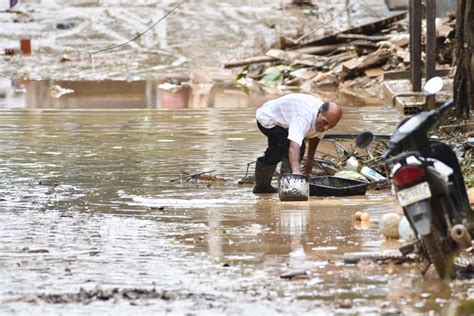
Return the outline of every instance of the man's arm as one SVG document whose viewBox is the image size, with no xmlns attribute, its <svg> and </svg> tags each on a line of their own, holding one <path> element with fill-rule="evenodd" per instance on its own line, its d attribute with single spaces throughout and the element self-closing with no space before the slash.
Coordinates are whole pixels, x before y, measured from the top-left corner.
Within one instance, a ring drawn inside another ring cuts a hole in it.
<svg viewBox="0 0 474 316">
<path fill-rule="evenodd" d="M 291 170 L 293 174 L 301 174 L 300 165 L 300 146 L 295 142 L 290 140 L 289 149 L 288 155 L 290 164 Z"/>
<path fill-rule="evenodd" d="M 314 159 L 317 147 L 320 141 L 321 140 L 317 137 L 313 137 L 315 138 L 310 138 L 308 142 L 309 143 L 308 150 L 307 158 L 304 165 L 302 169 L 302 173 L 305 174 L 309 174 L 312 170 L 314 162 Z"/>
</svg>

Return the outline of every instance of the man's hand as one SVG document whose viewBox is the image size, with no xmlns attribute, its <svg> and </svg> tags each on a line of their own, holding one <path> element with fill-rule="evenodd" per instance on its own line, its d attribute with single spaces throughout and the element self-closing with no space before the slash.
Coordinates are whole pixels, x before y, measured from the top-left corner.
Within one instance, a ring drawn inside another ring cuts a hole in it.
<svg viewBox="0 0 474 316">
<path fill-rule="evenodd" d="M 289 151 L 289 159 L 291 170 L 293 174 L 301 174 L 300 166 L 299 162 L 300 156 L 300 145 L 295 142 L 290 140 Z"/>
<path fill-rule="evenodd" d="M 307 157 L 305 162 L 301 169 L 302 173 L 306 175 L 310 174 L 312 170 L 314 163 L 314 158 L 316 151 L 316 149 L 318 145 L 320 140 L 317 136 L 313 138 L 309 139 L 309 144 Z"/>
</svg>

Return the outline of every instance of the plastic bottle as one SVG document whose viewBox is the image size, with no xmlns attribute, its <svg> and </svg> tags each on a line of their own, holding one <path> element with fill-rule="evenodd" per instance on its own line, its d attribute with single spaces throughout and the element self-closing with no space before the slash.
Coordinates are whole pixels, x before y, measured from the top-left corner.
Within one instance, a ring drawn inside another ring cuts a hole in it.
<svg viewBox="0 0 474 316">
<path fill-rule="evenodd" d="M 386 179 L 386 178 L 374 170 L 366 166 L 365 166 L 361 168 L 360 173 L 370 180 L 375 181 L 387 180 Z"/>
<path fill-rule="evenodd" d="M 344 170 L 357 172 L 357 171 L 359 167 L 359 163 L 356 157 L 351 156 L 346 162 L 346 166 L 345 166 Z"/>
</svg>

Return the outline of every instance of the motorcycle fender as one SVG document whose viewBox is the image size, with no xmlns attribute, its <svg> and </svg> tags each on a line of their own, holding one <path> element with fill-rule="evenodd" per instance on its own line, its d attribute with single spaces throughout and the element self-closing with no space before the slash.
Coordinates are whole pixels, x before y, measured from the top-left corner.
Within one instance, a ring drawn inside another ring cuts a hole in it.
<svg viewBox="0 0 474 316">
<path fill-rule="evenodd" d="M 432 214 L 430 200 L 426 199 L 406 206 L 404 209 L 405 215 L 411 220 L 409 221 L 415 225 L 414 229 L 418 235 L 426 235 L 431 232 Z"/>
</svg>

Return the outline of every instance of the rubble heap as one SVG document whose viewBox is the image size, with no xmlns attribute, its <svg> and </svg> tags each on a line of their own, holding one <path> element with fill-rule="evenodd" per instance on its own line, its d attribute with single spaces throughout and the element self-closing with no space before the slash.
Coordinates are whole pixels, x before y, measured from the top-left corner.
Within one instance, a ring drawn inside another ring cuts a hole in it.
<svg viewBox="0 0 474 316">
<path fill-rule="evenodd" d="M 408 70 L 410 65 L 408 20 L 406 12 L 360 26 L 334 33 L 330 33 L 321 38 L 304 43 L 300 43 L 298 39 L 281 38 L 278 44 L 263 55 L 231 62 L 224 64 L 225 68 L 243 67 L 236 78 L 236 82 L 243 87 L 252 91 L 261 89 L 264 93 L 277 94 L 294 91 L 318 93 L 325 88 L 338 88 L 341 97 L 351 97 L 351 104 L 357 104 L 363 100 L 367 103 L 380 103 L 381 94 L 381 83 L 386 72 Z M 455 24 L 455 16 L 449 16 L 442 19 L 437 19 L 437 40 L 438 44 L 437 69 L 444 68 L 450 68 L 452 61 L 453 44 Z"/>
</svg>

